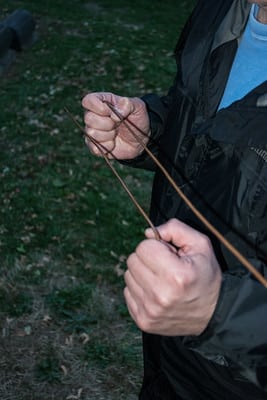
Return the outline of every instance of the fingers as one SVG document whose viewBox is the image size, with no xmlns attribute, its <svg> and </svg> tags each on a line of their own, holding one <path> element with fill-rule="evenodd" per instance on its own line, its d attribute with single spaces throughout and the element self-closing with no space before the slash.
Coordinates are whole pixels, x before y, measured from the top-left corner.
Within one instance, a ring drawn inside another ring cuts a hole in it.
<svg viewBox="0 0 267 400">
<path fill-rule="evenodd" d="M 105 116 L 111 118 L 114 122 L 119 122 L 120 120 L 119 116 L 111 110 L 107 103 L 109 103 L 116 108 L 117 112 L 125 118 L 133 111 L 133 106 L 130 98 L 116 95 L 112 93 L 102 92 L 98 92 L 96 93 L 90 93 L 85 96 L 82 100 L 82 105 L 84 109 L 103 117 Z"/>
<path fill-rule="evenodd" d="M 107 128 L 112 125 L 108 123 L 105 124 L 105 116 L 103 121 L 99 123 L 98 126 L 104 128 L 104 129 L 91 128 L 87 126 L 85 128 L 85 132 L 87 136 L 85 138 L 85 142 L 86 144 L 89 148 L 92 153 L 96 155 L 101 155 L 101 148 L 104 153 L 105 153 L 109 152 L 113 150 L 115 146 L 116 131 L 115 129 L 105 130 L 105 128 Z M 99 146 L 96 145 L 96 143 L 99 143 Z M 99 148 L 100 145 L 100 149 Z"/>
<path fill-rule="evenodd" d="M 97 156 L 100 156 L 104 154 L 108 155 L 108 158 L 114 158 L 114 156 L 112 153 L 115 147 L 115 141 L 114 139 L 109 141 L 100 142 L 99 140 L 94 141 L 91 137 L 87 136 L 85 138 L 85 142 L 88 147 L 93 154 Z"/>
<path fill-rule="evenodd" d="M 98 93 L 90 93 L 85 96 L 82 101 L 82 104 L 85 109 L 84 117 L 85 127 L 85 132 L 87 136 L 85 141 L 91 152 L 96 155 L 100 155 L 104 152 L 105 153 L 111 152 L 115 147 L 115 141 L 120 123 L 120 119 L 109 107 L 105 102 L 109 102 L 117 108 L 125 108 L 126 104 L 128 104 L 127 99 L 120 96 L 113 95 L 112 93 L 100 92 Z M 109 158 L 114 158 L 111 154 Z M 123 114 L 127 113 L 124 109 Z M 96 144 L 99 143 L 100 147 Z"/>
<path fill-rule="evenodd" d="M 99 92 L 101 93 L 90 93 L 85 96 L 82 100 L 82 105 L 85 110 L 88 110 L 99 115 L 104 116 L 110 116 L 111 112 L 110 108 L 108 106 L 104 101 L 108 101 L 112 102 L 112 94 L 110 93 L 103 93 Z"/>
<path fill-rule="evenodd" d="M 164 241 L 172 243 L 180 249 L 179 254 L 182 252 L 187 253 L 192 251 L 195 252 L 200 249 L 210 248 L 210 242 L 207 236 L 176 219 L 171 219 L 167 222 L 157 227 L 160 236 Z M 150 238 L 154 237 L 153 231 L 150 228 L 145 231 L 146 238 Z"/>
<path fill-rule="evenodd" d="M 90 98 L 90 102 L 88 99 L 86 103 L 90 108 L 90 111 L 85 111 L 84 118 L 85 126 L 85 130 L 88 136 L 92 137 L 100 142 L 109 141 L 113 139 L 116 133 L 115 131 L 118 124 L 119 123 L 111 118 L 111 110 L 103 102 L 98 99 L 97 95 L 91 94 L 85 97 Z"/>
<path fill-rule="evenodd" d="M 115 136 L 116 136 L 116 130 L 111 130 L 109 131 L 85 128 L 85 131 L 88 136 L 88 140 L 93 139 L 100 143 L 105 142 L 113 141 Z"/>
<path fill-rule="evenodd" d="M 95 155 L 100 155 L 104 152 L 105 153 L 111 152 L 115 148 L 116 128 L 118 122 L 111 118 L 112 111 L 109 108 L 103 101 L 105 99 L 109 101 L 111 100 L 112 95 L 108 93 L 90 93 L 83 98 L 82 103 L 83 106 L 86 110 L 84 114 L 85 130 L 86 135 L 85 142 L 91 152 Z M 97 145 L 98 142 L 100 146 Z"/>
<path fill-rule="evenodd" d="M 124 279 L 126 284 L 130 289 L 132 293 L 136 293 L 134 294 L 140 296 L 143 294 L 140 291 L 142 286 L 144 291 L 149 291 L 152 284 L 152 288 L 154 285 L 155 275 L 152 269 L 146 267 L 142 260 L 137 253 L 133 253 L 128 257 L 127 262 L 128 269 L 125 273 Z M 141 286 L 139 285 L 141 281 Z M 150 258 L 151 261 L 151 255 Z"/>
<path fill-rule="evenodd" d="M 115 129 L 118 124 L 118 122 L 116 122 L 110 118 L 110 116 L 106 117 L 108 116 L 99 115 L 90 111 L 86 111 L 84 114 L 84 119 L 85 125 L 87 129 L 92 129 L 104 131 L 110 131 Z"/>
<path fill-rule="evenodd" d="M 156 275 L 159 275 L 166 270 L 166 265 L 172 266 L 178 262 L 182 264 L 178 254 L 169 246 L 162 242 L 157 240 L 144 240 L 136 247 L 135 253 L 138 257 L 138 258 L 143 264 L 145 266 Z M 143 269 L 141 272 L 143 273 Z"/>
<path fill-rule="evenodd" d="M 97 129 L 90 128 L 86 127 L 85 130 L 87 136 L 85 138 L 85 142 L 86 144 L 89 148 L 92 153 L 96 155 L 100 155 L 101 154 L 101 150 L 99 150 L 99 147 L 106 153 L 113 150 L 115 145 L 115 139 L 117 134 L 115 129 L 110 130 L 108 131 Z M 98 142 L 99 146 L 96 145 Z"/>
<path fill-rule="evenodd" d="M 147 315 L 149 319 L 151 313 L 157 304 L 157 295 L 160 291 L 159 283 L 161 283 L 154 272 L 142 262 L 137 253 L 133 253 L 128 259 L 127 262 L 128 268 L 124 275 L 125 285 L 124 294 L 128 309 L 131 316 L 136 322 L 139 327 L 141 327 L 144 320 L 144 316 Z"/>
<path fill-rule="evenodd" d="M 143 146 L 135 136 L 142 138 L 143 142 L 147 142 L 150 132 L 150 124 L 149 117 L 147 112 L 146 105 L 142 99 L 138 98 L 134 98 L 124 97 L 104 92 L 88 93 L 82 100 L 82 104 L 85 110 L 84 116 L 85 130 L 87 136 L 86 143 L 92 153 L 96 155 L 102 155 L 101 151 L 89 140 L 92 136 L 98 142 L 102 144 L 104 152 L 112 151 L 112 154 L 108 154 L 108 158 L 125 159 L 132 159 L 141 154 L 143 150 Z M 136 136 L 133 133 L 122 121 L 127 119 L 134 125 L 139 126 L 135 130 Z M 108 103 L 112 104 L 114 111 L 109 107 Z M 143 138 L 144 134 L 147 138 Z M 106 151 L 104 147 L 109 150 Z"/>
</svg>

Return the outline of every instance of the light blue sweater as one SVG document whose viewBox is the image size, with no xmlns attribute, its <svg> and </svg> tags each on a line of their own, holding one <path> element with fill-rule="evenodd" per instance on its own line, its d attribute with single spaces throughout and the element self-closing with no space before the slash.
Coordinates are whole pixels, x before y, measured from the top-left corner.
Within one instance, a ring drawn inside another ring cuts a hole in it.
<svg viewBox="0 0 267 400">
<path fill-rule="evenodd" d="M 263 24 L 256 20 L 255 16 L 258 10 L 257 6 L 253 3 L 247 25 L 241 40 L 233 63 L 225 90 L 220 104 L 219 109 L 226 107 L 235 101 L 240 99 L 246 95 L 247 93 L 267 79 L 267 25 Z"/>
</svg>

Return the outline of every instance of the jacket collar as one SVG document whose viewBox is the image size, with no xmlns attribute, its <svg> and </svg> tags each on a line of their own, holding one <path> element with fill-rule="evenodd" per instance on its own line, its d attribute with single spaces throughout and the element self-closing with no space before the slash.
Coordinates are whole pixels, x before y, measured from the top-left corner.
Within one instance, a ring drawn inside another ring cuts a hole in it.
<svg viewBox="0 0 267 400">
<path fill-rule="evenodd" d="M 212 52 L 216 48 L 225 43 L 232 40 L 240 38 L 245 28 L 248 17 L 250 12 L 251 6 L 246 0 L 234 0 L 228 12 L 222 21 L 215 35 L 212 47 Z"/>
</svg>

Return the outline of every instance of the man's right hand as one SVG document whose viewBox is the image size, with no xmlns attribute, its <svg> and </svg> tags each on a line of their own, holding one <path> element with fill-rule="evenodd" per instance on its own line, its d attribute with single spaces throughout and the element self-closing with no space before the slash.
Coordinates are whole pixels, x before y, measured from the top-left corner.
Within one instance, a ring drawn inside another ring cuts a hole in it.
<svg viewBox="0 0 267 400">
<path fill-rule="evenodd" d="M 88 93 L 83 99 L 82 104 L 85 110 L 84 118 L 86 135 L 93 137 L 98 142 L 104 146 L 104 152 L 108 154 L 109 158 L 126 159 L 131 159 L 136 157 L 143 152 L 143 147 L 115 113 L 111 111 L 110 107 L 104 102 L 106 101 L 112 104 L 113 106 L 123 118 L 134 123 L 146 136 L 131 126 L 131 127 L 145 145 L 148 141 L 150 133 L 149 118 L 144 101 L 137 97 L 131 98 L 119 96 L 106 92 Z M 86 143 L 92 153 L 99 156 L 101 153 L 97 147 L 91 142 L 89 137 L 86 137 Z"/>
</svg>

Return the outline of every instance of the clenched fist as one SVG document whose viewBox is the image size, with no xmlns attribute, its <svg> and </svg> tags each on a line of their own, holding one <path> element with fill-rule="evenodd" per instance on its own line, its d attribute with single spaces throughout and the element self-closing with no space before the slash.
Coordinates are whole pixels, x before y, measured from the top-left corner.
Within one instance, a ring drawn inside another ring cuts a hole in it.
<svg viewBox="0 0 267 400">
<path fill-rule="evenodd" d="M 146 136 L 142 135 L 136 128 L 134 133 L 139 136 L 143 143 L 146 144 L 150 133 L 149 118 L 147 112 L 145 103 L 139 98 L 131 98 L 118 96 L 111 93 L 101 92 L 98 93 L 89 93 L 83 98 L 82 103 L 85 110 L 84 118 L 85 126 L 85 130 L 87 134 L 86 143 L 93 154 L 100 155 L 100 150 L 90 140 L 89 136 L 93 137 L 96 141 L 103 145 L 104 152 L 106 152 L 110 158 L 125 159 L 132 159 L 139 155 L 143 150 L 142 146 L 115 113 L 111 111 L 110 107 L 104 101 L 110 102 L 122 117 L 134 123 L 140 129 L 144 132 Z"/>
<path fill-rule="evenodd" d="M 146 233 L 147 239 L 141 242 L 134 253 L 130 255 L 127 261 L 128 269 L 125 273 L 125 281 L 126 285 L 124 293 L 129 312 L 139 328 L 146 332 L 150 333 L 170 336 L 199 335 L 205 330 L 214 312 L 220 291 L 222 276 L 220 268 L 208 237 L 179 221 L 173 219 L 157 228 L 162 239 L 178 248 L 177 252 L 173 251 L 170 246 L 154 239 L 152 230 L 148 229 Z"/>
</svg>

